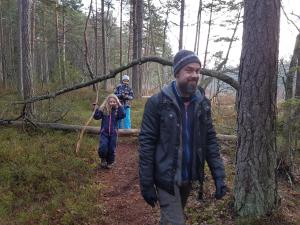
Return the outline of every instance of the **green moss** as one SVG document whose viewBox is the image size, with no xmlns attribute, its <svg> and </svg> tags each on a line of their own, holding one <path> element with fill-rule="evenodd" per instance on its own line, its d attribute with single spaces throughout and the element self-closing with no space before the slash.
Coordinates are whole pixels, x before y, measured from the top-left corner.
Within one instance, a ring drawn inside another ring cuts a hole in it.
<svg viewBox="0 0 300 225">
<path fill-rule="evenodd" d="M 85 221 L 89 223 L 99 223 L 99 216 L 94 216 L 99 213 L 99 204 L 95 204 L 97 201 L 96 195 L 100 188 L 93 184 L 92 176 L 93 164 L 92 163 L 97 157 L 93 147 L 97 144 L 97 138 L 86 137 L 78 155 L 75 154 L 75 144 L 78 136 L 74 133 L 54 132 L 50 131 L 44 132 L 30 136 L 22 130 L 18 130 L 13 128 L 1 128 L 0 135 L 0 142 L 3 143 L 0 147 L 0 210 L 1 224 L 77 224 Z"/>
</svg>

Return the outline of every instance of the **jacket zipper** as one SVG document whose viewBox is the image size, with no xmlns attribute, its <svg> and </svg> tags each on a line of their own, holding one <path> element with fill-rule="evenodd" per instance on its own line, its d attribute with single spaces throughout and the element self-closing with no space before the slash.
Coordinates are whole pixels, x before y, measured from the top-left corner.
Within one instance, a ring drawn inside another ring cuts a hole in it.
<svg viewBox="0 0 300 225">
<path fill-rule="evenodd" d="M 109 120 L 109 135 L 110 137 L 111 129 L 111 115 L 110 113 Z"/>
</svg>

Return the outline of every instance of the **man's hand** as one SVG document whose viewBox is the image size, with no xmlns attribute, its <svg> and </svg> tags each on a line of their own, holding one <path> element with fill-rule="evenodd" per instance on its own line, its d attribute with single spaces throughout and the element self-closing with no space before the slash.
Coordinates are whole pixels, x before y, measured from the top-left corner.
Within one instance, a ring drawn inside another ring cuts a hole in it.
<svg viewBox="0 0 300 225">
<path fill-rule="evenodd" d="M 215 196 L 216 199 L 220 199 L 222 198 L 226 195 L 227 189 L 226 185 L 223 179 L 216 179 L 215 181 L 215 185 L 216 189 Z"/>
<path fill-rule="evenodd" d="M 146 188 L 142 190 L 142 195 L 144 199 L 151 207 L 155 207 L 155 205 L 158 199 L 157 200 L 157 195 L 156 191 L 154 187 L 148 187 L 150 188 Z"/>
</svg>

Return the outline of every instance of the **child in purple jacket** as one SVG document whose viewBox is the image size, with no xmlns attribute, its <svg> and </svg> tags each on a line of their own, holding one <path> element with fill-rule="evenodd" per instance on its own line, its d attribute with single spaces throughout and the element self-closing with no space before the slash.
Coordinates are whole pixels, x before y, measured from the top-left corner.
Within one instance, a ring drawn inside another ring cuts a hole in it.
<svg viewBox="0 0 300 225">
<path fill-rule="evenodd" d="M 96 109 L 94 115 L 94 119 L 98 120 L 102 119 L 101 125 L 100 136 L 100 142 L 98 152 L 101 161 L 100 166 L 103 168 L 111 168 L 115 160 L 115 153 L 117 138 L 117 130 L 118 128 L 117 121 L 123 119 L 125 116 L 125 112 L 123 107 L 115 94 L 109 94 L 104 101 L 100 107 L 95 104 Z"/>
</svg>

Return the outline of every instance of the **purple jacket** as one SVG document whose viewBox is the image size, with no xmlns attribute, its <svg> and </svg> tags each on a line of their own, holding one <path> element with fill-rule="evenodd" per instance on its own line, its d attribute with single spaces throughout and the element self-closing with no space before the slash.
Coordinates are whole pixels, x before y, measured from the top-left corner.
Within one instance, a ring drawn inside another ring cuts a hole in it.
<svg viewBox="0 0 300 225">
<path fill-rule="evenodd" d="M 94 117 L 94 119 L 98 120 L 102 119 L 101 126 L 100 134 L 104 133 L 105 134 L 109 136 L 116 135 L 117 133 L 118 126 L 117 125 L 117 121 L 122 119 L 125 118 L 125 112 L 123 107 L 122 106 L 117 109 L 113 109 L 110 115 L 105 115 L 101 110 L 97 109 L 96 110 L 93 117 Z"/>
</svg>

